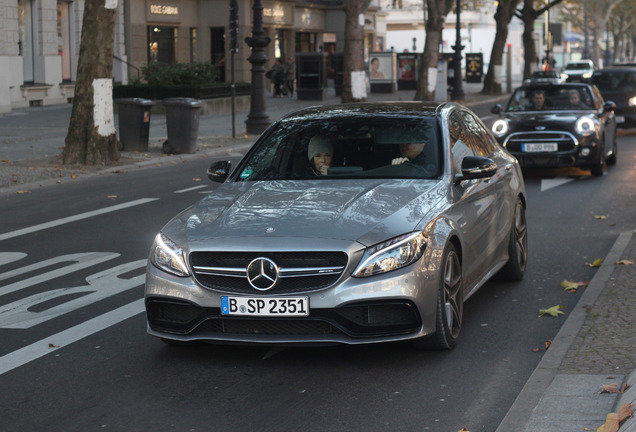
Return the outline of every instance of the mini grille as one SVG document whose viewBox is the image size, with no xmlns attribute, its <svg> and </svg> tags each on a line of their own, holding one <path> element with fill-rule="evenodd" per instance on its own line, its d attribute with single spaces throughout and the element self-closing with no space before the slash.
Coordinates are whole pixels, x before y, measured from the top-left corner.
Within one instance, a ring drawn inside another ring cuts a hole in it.
<svg viewBox="0 0 636 432">
<path fill-rule="evenodd" d="M 305 292 L 325 288 L 335 283 L 341 275 L 348 261 L 346 253 L 340 252 L 287 252 L 265 253 L 233 253 L 193 252 L 190 256 L 190 264 L 196 279 L 199 283 L 208 288 L 219 291 L 243 294 L 254 294 L 259 292 L 250 285 L 245 274 L 248 264 L 253 260 L 260 257 L 267 258 L 276 263 L 282 274 L 286 271 L 297 269 L 304 269 L 300 274 L 292 273 L 285 277 L 280 277 L 278 283 L 271 289 L 267 291 L 267 295 L 297 292 Z M 332 269 L 328 271 L 321 271 L 321 269 Z"/>
<path fill-rule="evenodd" d="M 508 139 L 506 143 L 506 148 L 512 152 L 522 152 L 522 145 L 530 143 L 557 143 L 558 152 L 566 152 L 574 150 L 577 144 L 576 138 L 572 135 L 566 132 L 556 132 L 546 131 L 544 132 L 534 131 L 528 132 L 520 132 L 512 134 Z"/>
</svg>

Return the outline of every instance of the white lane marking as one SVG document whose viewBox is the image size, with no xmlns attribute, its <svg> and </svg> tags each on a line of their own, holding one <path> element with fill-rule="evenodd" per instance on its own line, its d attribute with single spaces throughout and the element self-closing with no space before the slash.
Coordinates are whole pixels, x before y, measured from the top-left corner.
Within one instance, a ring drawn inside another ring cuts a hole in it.
<svg viewBox="0 0 636 432">
<path fill-rule="evenodd" d="M 192 191 L 207 187 L 206 185 L 198 185 L 200 186 L 196 186 L 189 188 L 176 191 L 173 193 L 183 193 Z"/>
<path fill-rule="evenodd" d="M 70 328 L 0 357 L 0 375 L 19 367 L 55 351 L 54 348 L 66 346 L 107 328 L 117 324 L 140 313 L 144 312 L 144 300 L 140 299 L 114 310 L 101 315 Z"/>
<path fill-rule="evenodd" d="M 144 284 L 146 273 L 128 278 L 124 277 L 132 271 L 145 268 L 147 259 L 137 261 L 124 264 L 90 276 L 86 278 L 87 285 L 82 286 L 62 288 L 41 292 L 5 305 L 0 306 L 0 328 L 27 329 L 72 311 L 133 288 Z M 54 306 L 39 310 L 48 303 L 73 295 L 82 295 Z"/>
<path fill-rule="evenodd" d="M 0 252 L 0 265 L 3 265 L 18 261 L 26 257 L 27 255 L 26 253 L 12 252 Z"/>
<path fill-rule="evenodd" d="M 4 295 L 59 277 L 87 268 L 118 257 L 121 255 L 117 253 L 99 252 L 81 253 L 61 256 L 3 273 L 0 273 L 0 280 L 6 279 L 39 270 L 62 263 L 71 263 L 51 271 L 18 281 L 0 288 L 0 294 Z"/>
<path fill-rule="evenodd" d="M 541 182 L 541 187 L 540 191 L 543 192 L 550 189 L 557 187 L 570 182 L 574 180 L 575 179 L 569 178 L 557 178 L 553 179 L 542 179 Z"/>
<path fill-rule="evenodd" d="M 60 219 L 45 223 L 22 229 L 2 234 L 0 234 L 0 241 L 28 234 L 57 226 L 100 215 L 139 205 L 158 200 L 158 198 L 146 198 L 124 203 L 76 215 Z"/>
<path fill-rule="evenodd" d="M 493 115 L 488 115 L 484 116 L 481 116 L 480 119 L 485 123 L 495 118 L 497 118 L 497 116 Z"/>
</svg>

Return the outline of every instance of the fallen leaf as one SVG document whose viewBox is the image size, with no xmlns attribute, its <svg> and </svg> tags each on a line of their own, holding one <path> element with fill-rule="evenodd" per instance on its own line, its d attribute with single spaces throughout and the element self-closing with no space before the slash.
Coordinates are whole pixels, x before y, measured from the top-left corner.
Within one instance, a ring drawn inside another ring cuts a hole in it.
<svg viewBox="0 0 636 432">
<path fill-rule="evenodd" d="M 626 384 L 625 384 L 619 389 L 617 382 L 605 385 L 601 385 L 601 393 L 623 393 L 626 388 L 627 388 Z"/>
<path fill-rule="evenodd" d="M 7 159 L 2 159 L 1 162 L 9 162 L 9 160 Z"/>
<path fill-rule="evenodd" d="M 70 177 L 72 178 L 70 179 L 75 179 L 78 177 L 76 175 L 72 173 Z"/>
<path fill-rule="evenodd" d="M 561 286 L 567 291 L 571 293 L 575 293 L 579 288 L 585 287 L 589 285 L 589 282 L 585 282 L 581 281 L 576 282 L 565 280 L 561 282 Z"/>
<path fill-rule="evenodd" d="M 627 419 L 632 417 L 633 415 L 634 406 L 633 404 L 623 403 L 618 412 L 619 422 L 622 422 Z"/>
<path fill-rule="evenodd" d="M 30 193 L 30 191 L 26 190 L 19 190 L 15 192 L 17 193 L 15 194 L 23 194 Z"/>
<path fill-rule="evenodd" d="M 601 258 L 598 258 L 591 263 L 587 263 L 585 264 L 589 267 L 599 267 L 602 265 L 603 261 Z"/>
<path fill-rule="evenodd" d="M 112 199 L 119 197 L 116 195 L 110 195 L 108 196 L 107 197 L 107 198 Z"/>
<path fill-rule="evenodd" d="M 616 265 L 633 265 L 635 263 L 634 260 L 630 260 L 624 259 L 626 260 L 621 260 L 614 263 Z"/>
<path fill-rule="evenodd" d="M 48 346 L 50 348 L 59 348 L 59 345 L 55 345 L 51 343 L 49 343 Z"/>
<path fill-rule="evenodd" d="M 200 182 L 202 180 L 199 178 L 193 178 L 192 180 L 196 182 Z"/>
<path fill-rule="evenodd" d="M 607 219 L 607 216 L 601 215 L 593 215 L 594 219 L 604 220 Z"/>
<path fill-rule="evenodd" d="M 548 350 L 550 347 L 552 343 L 552 340 L 548 340 L 546 341 L 545 342 L 545 350 Z"/>
<path fill-rule="evenodd" d="M 118 174 L 122 174 L 127 172 L 123 170 L 122 170 L 114 170 L 113 173 Z"/>
<path fill-rule="evenodd" d="M 557 305 L 547 309 L 540 309 L 539 312 L 539 317 L 541 317 L 546 314 L 556 317 L 561 314 L 563 314 L 563 312 L 559 309 L 563 309 L 561 305 Z"/>
<path fill-rule="evenodd" d="M 459 431 L 457 432 L 470 432 L 465 428 L 464 428 Z"/>
<path fill-rule="evenodd" d="M 538 352 L 541 350 L 539 348 L 536 348 L 532 349 L 532 352 Z"/>
<path fill-rule="evenodd" d="M 619 423 L 618 416 L 616 413 L 609 413 L 606 417 L 606 422 L 601 426 L 597 429 L 597 432 L 618 432 L 619 427 Z"/>
</svg>

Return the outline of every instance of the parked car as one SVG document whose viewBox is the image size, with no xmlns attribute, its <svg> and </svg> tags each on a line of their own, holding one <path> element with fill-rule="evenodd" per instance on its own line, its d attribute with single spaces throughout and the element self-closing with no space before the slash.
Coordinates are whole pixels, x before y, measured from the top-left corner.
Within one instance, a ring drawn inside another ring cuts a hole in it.
<svg viewBox="0 0 636 432">
<path fill-rule="evenodd" d="M 572 62 L 567 63 L 563 71 L 567 82 L 589 82 L 594 72 L 595 68 L 594 64 L 592 60 L 582 60 L 578 61 Z"/>
<path fill-rule="evenodd" d="M 566 77 L 561 73 L 555 70 L 550 70 L 548 71 L 537 71 L 533 72 L 529 78 L 524 81 L 524 85 L 536 84 L 541 83 L 561 83 L 566 81 Z"/>
<path fill-rule="evenodd" d="M 596 71 L 592 77 L 593 84 L 597 86 L 605 100 L 610 100 L 616 104 L 615 114 L 617 124 L 619 128 L 625 128 L 636 127 L 636 67 L 621 66 L 617 67 L 608 68 Z"/>
<path fill-rule="evenodd" d="M 579 83 L 556 84 L 521 86 L 514 91 L 505 109 L 500 104 L 493 107 L 492 111 L 501 117 L 493 123 L 492 129 L 500 144 L 519 160 L 522 167 L 578 167 L 591 170 L 591 175 L 598 176 L 603 175 L 607 165 L 615 165 L 617 157 L 615 107 L 614 102 L 604 102 L 602 95 L 595 86 Z"/>
<path fill-rule="evenodd" d="M 234 169 L 224 160 L 209 167 L 208 176 L 220 185 L 213 192 L 172 219 L 157 236 L 150 252 L 145 291 L 148 332 L 168 342 L 201 341 L 268 344 L 325 343 L 361 344 L 409 340 L 417 346 L 450 349 L 456 344 L 462 326 L 464 301 L 495 274 L 510 280 L 521 280 L 527 263 L 526 198 L 523 179 L 517 160 L 499 146 L 489 130 L 469 109 L 454 103 L 398 103 L 354 104 L 309 108 L 287 115 L 268 128 Z"/>
</svg>

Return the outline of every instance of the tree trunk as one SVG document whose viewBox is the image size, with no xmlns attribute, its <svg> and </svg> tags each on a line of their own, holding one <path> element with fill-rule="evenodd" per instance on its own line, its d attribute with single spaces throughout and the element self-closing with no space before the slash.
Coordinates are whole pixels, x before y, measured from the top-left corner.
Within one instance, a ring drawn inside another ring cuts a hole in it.
<svg viewBox="0 0 636 432">
<path fill-rule="evenodd" d="M 435 88 L 429 88 L 429 81 L 432 78 L 434 83 L 436 79 L 436 71 L 439 60 L 439 49 L 442 38 L 442 32 L 445 24 L 446 10 L 446 0 L 426 0 L 427 14 L 425 44 L 418 75 L 418 85 L 414 100 L 427 101 L 431 101 L 435 99 Z M 429 73 L 435 73 L 434 77 L 429 77 Z"/>
<path fill-rule="evenodd" d="M 501 95 L 502 91 L 502 74 L 503 54 L 507 39 L 508 33 L 508 26 L 515 12 L 516 6 L 520 0 L 500 0 L 494 17 L 496 22 L 496 33 L 491 54 L 488 70 L 484 80 L 483 94 Z"/>
<path fill-rule="evenodd" d="M 534 38 L 534 21 L 537 19 L 538 15 L 534 9 L 533 0 L 524 0 L 524 5 L 520 16 L 524 26 L 522 37 L 524 49 L 524 67 L 523 78 L 524 80 L 529 78 L 532 72 L 537 71 L 537 62 L 538 58 Z"/>
<path fill-rule="evenodd" d="M 366 10 L 370 0 L 344 0 L 343 3 L 346 20 L 345 23 L 345 37 L 343 67 L 343 81 L 341 95 L 341 102 L 345 103 L 364 100 L 367 98 L 355 98 L 352 89 L 352 73 L 356 72 L 357 80 L 363 79 L 364 73 L 364 25 L 360 25 L 359 18 Z M 353 84 L 361 85 L 359 81 Z"/>
<path fill-rule="evenodd" d="M 85 0 L 77 74 L 77 79 L 71 117 L 62 157 L 63 164 L 107 165 L 120 160 L 117 142 L 112 105 L 112 64 L 115 14 L 118 0 Z"/>
</svg>

